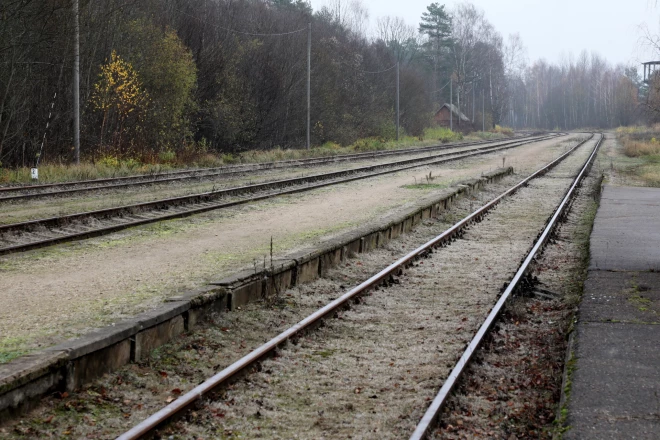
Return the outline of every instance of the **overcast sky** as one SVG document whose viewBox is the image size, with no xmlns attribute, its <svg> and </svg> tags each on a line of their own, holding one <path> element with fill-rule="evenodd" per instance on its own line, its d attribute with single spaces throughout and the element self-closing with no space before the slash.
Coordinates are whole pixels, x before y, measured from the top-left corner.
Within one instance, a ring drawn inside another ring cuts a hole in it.
<svg viewBox="0 0 660 440">
<path fill-rule="evenodd" d="M 543 58 L 556 64 L 571 54 L 575 57 L 583 50 L 598 52 L 612 64 L 622 63 L 636 65 L 651 58 L 660 60 L 660 55 L 646 49 L 642 49 L 638 43 L 641 33 L 639 26 L 646 23 L 653 32 L 659 32 L 660 3 L 655 0 L 506 0 L 472 0 L 473 4 L 485 11 L 486 17 L 505 38 L 512 33 L 519 33 L 527 49 L 529 61 Z M 362 0 L 369 11 L 372 24 L 379 17 L 390 15 L 402 17 L 408 24 L 418 26 L 422 14 L 433 0 Z M 315 11 L 327 4 L 327 0 L 310 0 Z M 451 7 L 460 1 L 437 1 Z"/>
</svg>

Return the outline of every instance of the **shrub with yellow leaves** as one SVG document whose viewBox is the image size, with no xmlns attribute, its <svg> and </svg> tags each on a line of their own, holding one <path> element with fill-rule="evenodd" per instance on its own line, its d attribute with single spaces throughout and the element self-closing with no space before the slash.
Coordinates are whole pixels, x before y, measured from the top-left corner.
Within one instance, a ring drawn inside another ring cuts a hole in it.
<svg viewBox="0 0 660 440">
<path fill-rule="evenodd" d="M 148 92 L 142 87 L 138 74 L 131 64 L 122 58 L 113 50 L 110 59 L 102 66 L 98 81 L 94 86 L 94 90 L 91 101 L 94 108 L 103 113 L 103 120 L 101 128 L 101 144 L 108 129 L 112 132 L 112 145 L 120 146 L 122 136 L 125 131 L 139 129 L 138 124 L 144 117 L 149 100 Z M 127 125 L 129 118 L 133 119 L 133 124 Z"/>
</svg>

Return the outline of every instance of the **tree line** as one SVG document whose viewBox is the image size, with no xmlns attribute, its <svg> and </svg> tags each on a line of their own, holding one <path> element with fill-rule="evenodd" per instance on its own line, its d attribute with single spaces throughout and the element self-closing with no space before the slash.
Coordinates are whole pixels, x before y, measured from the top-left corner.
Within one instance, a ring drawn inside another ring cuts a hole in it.
<svg viewBox="0 0 660 440">
<path fill-rule="evenodd" d="M 540 60 L 528 66 L 520 37 L 510 36 L 506 42 L 477 7 L 464 2 L 450 10 L 437 2 L 430 4 L 415 27 L 396 17 L 381 17 L 370 34 L 368 12 L 359 0 L 331 0 L 317 12 L 303 0 L 80 0 L 80 86 L 82 158 L 92 161 L 104 156 L 133 157 L 146 162 L 171 155 L 184 158 L 202 151 L 225 152 L 282 147 L 303 147 L 306 139 L 308 29 L 311 24 L 311 138 L 314 146 L 329 142 L 348 144 L 365 137 L 393 138 L 395 131 L 396 64 L 400 65 L 400 124 L 408 135 L 421 136 L 439 107 L 450 100 L 467 116 L 486 125 L 505 124 L 520 128 L 570 129 L 587 126 L 610 127 L 630 123 L 636 114 L 640 84 L 636 69 L 610 65 L 599 56 L 582 54 L 578 59 L 557 66 Z M 31 166 L 39 153 L 49 160 L 72 159 L 72 76 L 74 31 L 71 0 L 4 0 L 0 6 L 0 163 L 4 166 Z"/>
</svg>

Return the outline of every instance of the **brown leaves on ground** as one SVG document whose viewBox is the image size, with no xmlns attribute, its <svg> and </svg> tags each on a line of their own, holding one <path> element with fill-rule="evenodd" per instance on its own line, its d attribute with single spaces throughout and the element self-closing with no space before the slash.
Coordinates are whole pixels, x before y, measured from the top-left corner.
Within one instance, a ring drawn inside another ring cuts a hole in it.
<svg viewBox="0 0 660 440">
<path fill-rule="evenodd" d="M 513 439 L 524 438 L 550 438 L 560 392 L 564 358 L 566 346 L 564 332 L 570 310 L 560 303 L 525 299 L 518 299 L 517 304 L 506 312 L 477 356 L 467 374 L 466 378 L 448 404 L 433 437 L 446 439 L 485 438 Z"/>
</svg>

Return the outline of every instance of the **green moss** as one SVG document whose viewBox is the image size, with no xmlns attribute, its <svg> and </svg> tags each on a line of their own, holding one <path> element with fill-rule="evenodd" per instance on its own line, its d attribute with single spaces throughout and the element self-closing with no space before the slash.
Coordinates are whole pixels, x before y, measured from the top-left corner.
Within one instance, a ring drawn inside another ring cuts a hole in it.
<svg viewBox="0 0 660 440">
<path fill-rule="evenodd" d="M 26 346 L 33 339 L 25 337 L 12 337 L 10 338 L 0 338 L 0 364 L 3 364 L 31 352 Z M 38 333 L 35 337 L 44 336 Z"/>
<path fill-rule="evenodd" d="M 403 185 L 402 188 L 419 190 L 419 189 L 423 190 L 434 189 L 441 189 L 448 188 L 448 184 L 432 183 L 421 183 L 417 184 Z"/>
<path fill-rule="evenodd" d="M 565 401 L 559 412 L 558 416 L 553 423 L 555 427 L 553 439 L 561 440 L 563 434 L 571 429 L 570 425 L 565 425 L 569 415 L 568 408 L 568 403 L 570 400 L 572 389 L 572 380 L 577 364 L 577 359 L 573 350 L 570 352 L 570 358 L 565 367 L 566 373 L 566 382 L 563 391 L 565 397 Z"/>
<path fill-rule="evenodd" d="M 336 351 L 337 350 L 332 349 L 329 349 L 325 350 L 317 351 L 313 352 L 313 355 L 322 357 L 323 358 L 328 358 L 332 356 Z"/>
<path fill-rule="evenodd" d="M 22 356 L 26 354 L 28 352 L 24 351 L 5 351 L 0 348 L 0 364 L 8 363 L 12 360 Z"/>
<path fill-rule="evenodd" d="M 658 312 L 649 307 L 653 304 L 652 300 L 641 295 L 641 290 L 638 284 L 637 279 L 637 274 L 632 279 L 631 284 L 632 286 L 631 291 L 631 295 L 626 299 L 630 302 L 641 312 L 650 312 L 651 314 L 658 315 Z"/>
</svg>

